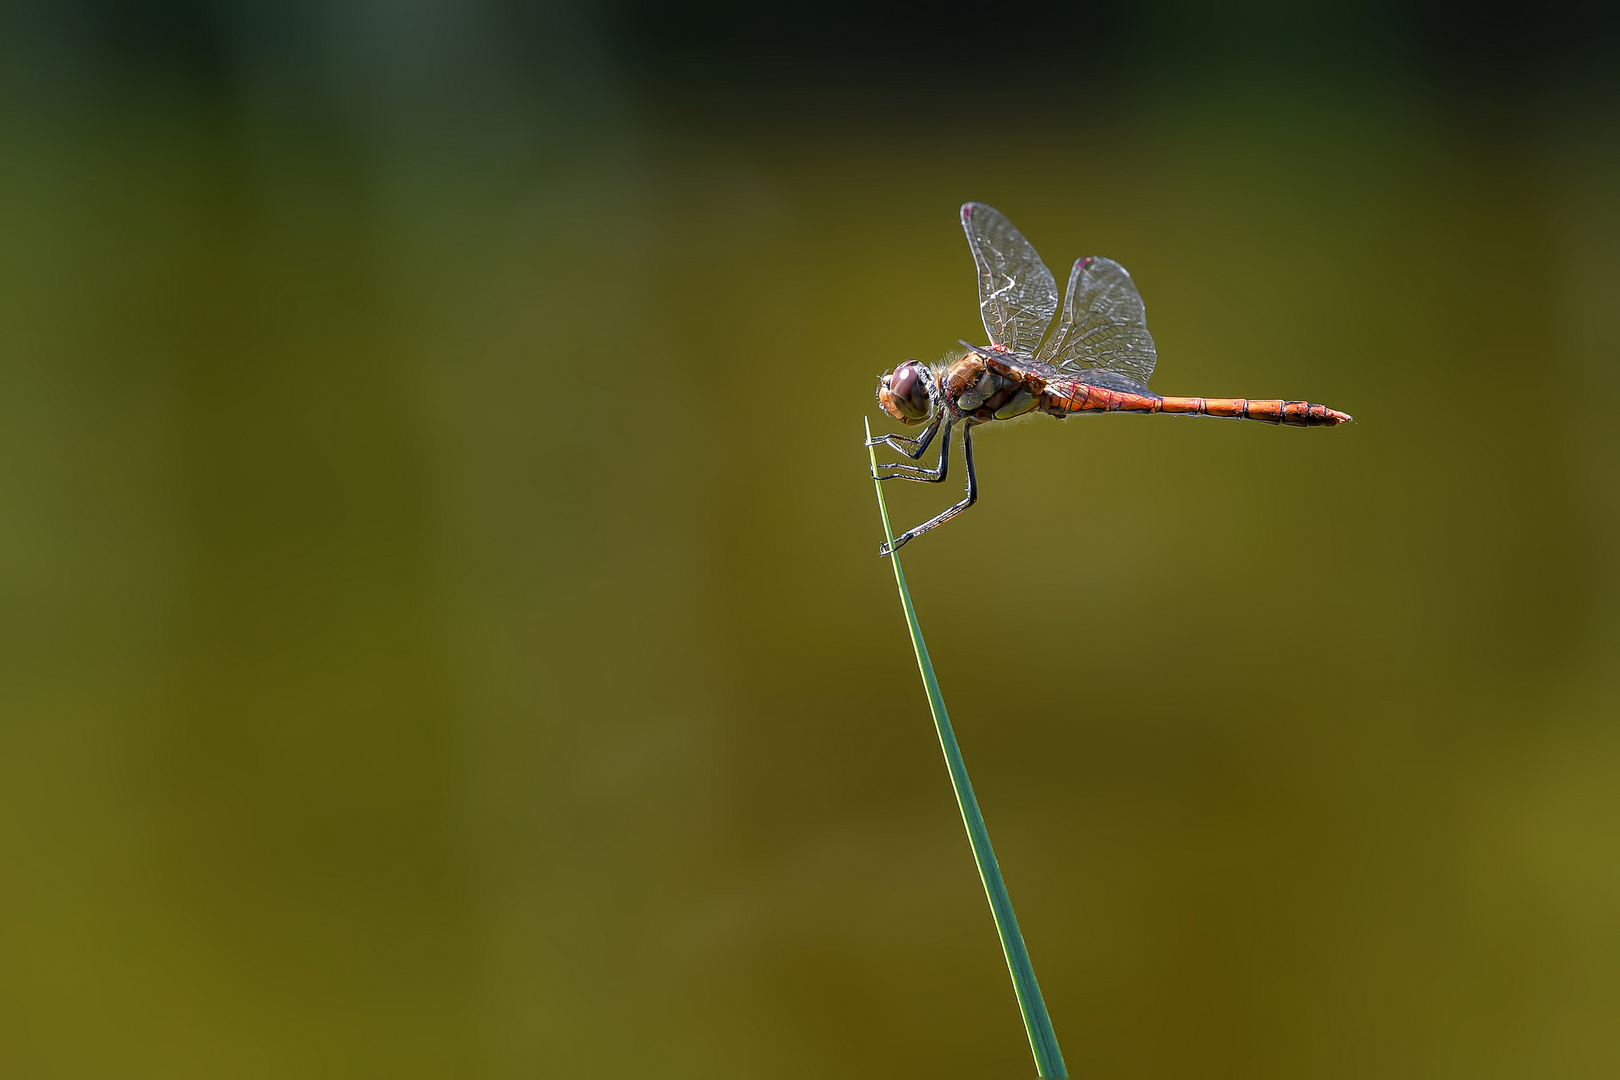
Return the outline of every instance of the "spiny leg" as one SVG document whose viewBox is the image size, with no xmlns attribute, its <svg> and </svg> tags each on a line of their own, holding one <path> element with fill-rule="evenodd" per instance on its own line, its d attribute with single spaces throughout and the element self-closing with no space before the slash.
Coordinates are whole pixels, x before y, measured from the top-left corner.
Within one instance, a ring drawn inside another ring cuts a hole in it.
<svg viewBox="0 0 1620 1080">
<path fill-rule="evenodd" d="M 910 437 L 898 434 L 887 434 L 869 438 L 865 444 L 870 447 L 884 445 L 888 446 L 915 460 L 920 458 L 939 430 L 945 417 L 944 411 L 940 410 L 918 437 Z M 911 444 L 911 448 L 901 445 L 903 443 Z M 945 427 L 948 432 L 949 425 Z"/>
<path fill-rule="evenodd" d="M 895 478 L 905 479 L 910 481 L 936 483 L 945 480 L 948 472 L 949 450 L 951 438 L 951 423 L 946 423 L 943 427 L 938 462 L 933 469 L 901 463 L 887 463 L 878 467 L 896 470 L 888 473 L 874 473 L 874 479 L 883 480 Z"/>
<path fill-rule="evenodd" d="M 963 433 L 965 468 L 967 479 L 966 497 L 934 518 L 909 530 L 896 538 L 893 543 L 880 545 L 880 556 L 889 555 L 915 537 L 947 521 L 974 504 L 977 497 L 976 473 L 974 467 L 970 427 L 965 427 Z"/>
</svg>

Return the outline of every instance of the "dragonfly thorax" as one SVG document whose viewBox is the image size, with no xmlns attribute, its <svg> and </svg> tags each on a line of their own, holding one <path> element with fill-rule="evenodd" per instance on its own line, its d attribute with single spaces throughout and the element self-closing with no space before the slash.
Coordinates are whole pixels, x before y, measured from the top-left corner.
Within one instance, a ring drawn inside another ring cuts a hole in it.
<svg viewBox="0 0 1620 1080">
<path fill-rule="evenodd" d="M 994 419 L 1007 419 L 1029 411 L 1035 407 L 1042 387 L 1037 383 L 1029 384 L 1004 370 L 996 370 L 981 357 L 975 354 L 958 361 L 951 367 L 944 380 L 944 395 L 954 411 L 973 422 L 983 422 Z"/>
</svg>

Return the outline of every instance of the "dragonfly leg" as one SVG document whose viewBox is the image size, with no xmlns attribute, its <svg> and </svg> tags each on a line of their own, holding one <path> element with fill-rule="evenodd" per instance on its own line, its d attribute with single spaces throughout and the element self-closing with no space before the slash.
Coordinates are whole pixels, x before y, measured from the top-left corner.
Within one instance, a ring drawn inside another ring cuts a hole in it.
<svg viewBox="0 0 1620 1080">
<path fill-rule="evenodd" d="M 966 497 L 937 516 L 909 530 L 896 538 L 893 543 L 880 545 L 880 556 L 889 555 L 915 537 L 949 520 L 975 503 L 977 496 L 977 487 L 971 439 L 971 428 L 965 428 L 963 434 L 964 454 L 967 478 Z"/>
<path fill-rule="evenodd" d="M 933 469 L 901 463 L 888 463 L 878 467 L 896 470 L 888 473 L 875 473 L 874 478 L 880 480 L 896 478 L 905 479 L 910 481 L 935 483 L 943 481 L 947 477 L 951 434 L 951 426 L 948 422 L 943 428 L 938 461 Z"/>
<path fill-rule="evenodd" d="M 941 410 L 922 432 L 916 437 L 910 437 L 898 434 L 888 434 L 869 438 L 865 444 L 870 447 L 884 445 L 888 446 L 915 460 L 920 458 L 940 429 L 944 414 Z"/>
</svg>

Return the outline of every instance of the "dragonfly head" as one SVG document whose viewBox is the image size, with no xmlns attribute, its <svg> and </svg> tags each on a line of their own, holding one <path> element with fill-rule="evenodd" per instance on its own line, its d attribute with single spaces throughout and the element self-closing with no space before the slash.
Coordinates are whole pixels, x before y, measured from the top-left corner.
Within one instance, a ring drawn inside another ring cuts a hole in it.
<svg viewBox="0 0 1620 1080">
<path fill-rule="evenodd" d="M 933 407 L 931 388 L 933 376 L 926 366 L 915 360 L 908 360 L 880 378 L 877 394 L 877 398 L 882 408 L 888 415 L 904 424 L 918 424 L 931 414 Z"/>
</svg>

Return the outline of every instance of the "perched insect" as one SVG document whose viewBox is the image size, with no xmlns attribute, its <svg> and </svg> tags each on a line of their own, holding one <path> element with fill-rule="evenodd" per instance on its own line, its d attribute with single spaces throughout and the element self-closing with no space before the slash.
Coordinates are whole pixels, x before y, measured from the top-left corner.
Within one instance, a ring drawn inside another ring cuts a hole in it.
<svg viewBox="0 0 1620 1080">
<path fill-rule="evenodd" d="M 978 498 L 971 437 L 974 426 L 1038 411 L 1060 418 L 1086 413 L 1125 412 L 1222 417 L 1296 426 L 1331 426 L 1353 420 L 1348 414 L 1304 401 L 1159 396 L 1146 386 L 1156 363 L 1156 347 L 1146 327 L 1143 301 L 1127 270 L 1110 259 L 1085 256 L 1072 265 L 1062 319 L 1047 333 L 1059 305 L 1055 278 L 1033 248 L 1006 217 L 988 205 L 969 202 L 961 208 L 961 219 L 978 272 L 981 316 L 991 343 L 986 349 L 961 341 L 971 354 L 949 365 L 930 367 L 912 359 L 881 376 L 876 397 L 886 414 L 906 425 L 928 422 L 918 436 L 886 435 L 870 439 L 870 446 L 886 445 L 917 461 L 938 435 L 940 456 L 934 469 L 897 462 L 875 478 L 937 483 L 946 479 L 952 427 L 961 425 L 967 480 L 966 498 L 879 548 L 882 556 L 964 511 Z"/>
</svg>

